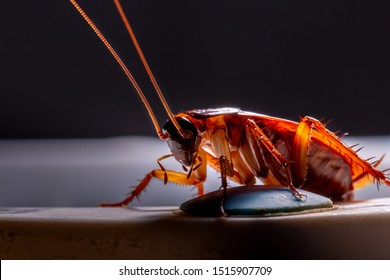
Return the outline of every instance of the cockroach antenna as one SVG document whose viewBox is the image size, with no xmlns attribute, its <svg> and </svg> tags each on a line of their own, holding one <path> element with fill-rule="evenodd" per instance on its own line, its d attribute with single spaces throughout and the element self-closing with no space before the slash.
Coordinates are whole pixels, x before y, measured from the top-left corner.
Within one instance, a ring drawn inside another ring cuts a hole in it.
<svg viewBox="0 0 390 280">
<path fill-rule="evenodd" d="M 151 118 L 156 131 L 160 139 L 166 139 L 168 136 L 162 132 L 154 113 L 150 105 L 138 84 L 135 79 L 122 60 L 111 45 L 100 31 L 84 11 L 75 0 L 69 0 L 72 4 L 104 44 L 111 54 L 115 59 L 122 69 L 130 81 L 140 97 L 146 108 Z M 174 115 L 171 111 L 163 95 L 140 47 L 134 33 L 120 4 L 118 0 L 114 0 L 115 4 L 120 15 L 125 25 L 134 44 L 140 58 L 159 97 L 170 119 L 181 136 L 185 137 L 183 131 L 180 126 L 176 120 Z"/>
<path fill-rule="evenodd" d="M 124 11 L 121 5 L 119 0 L 113 0 L 119 13 L 131 38 L 132 41 L 143 64 L 152 83 L 169 117 L 173 123 L 175 127 L 181 135 L 182 137 L 184 136 L 183 132 L 181 128 L 176 120 L 174 115 L 170 109 L 158 84 L 154 76 L 144 55 L 136 37 Z"/>
</svg>

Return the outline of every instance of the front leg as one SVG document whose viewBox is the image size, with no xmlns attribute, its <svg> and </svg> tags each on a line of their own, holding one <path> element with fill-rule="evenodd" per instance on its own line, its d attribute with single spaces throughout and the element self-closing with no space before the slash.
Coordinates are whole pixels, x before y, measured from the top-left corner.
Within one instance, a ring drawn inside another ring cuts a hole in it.
<svg viewBox="0 0 390 280">
<path fill-rule="evenodd" d="M 163 180 L 167 176 L 169 182 L 175 183 L 187 186 L 193 186 L 197 187 L 198 191 L 198 195 L 203 195 L 204 190 L 203 185 L 203 181 L 196 180 L 195 176 L 190 176 L 190 178 L 187 178 L 187 174 L 171 170 L 163 170 L 155 169 L 148 173 L 144 178 L 124 200 L 120 202 L 116 203 L 102 203 L 98 206 L 107 207 L 121 207 L 127 205 L 140 195 L 143 190 L 147 187 L 149 183 L 152 178 L 157 178 Z"/>
</svg>

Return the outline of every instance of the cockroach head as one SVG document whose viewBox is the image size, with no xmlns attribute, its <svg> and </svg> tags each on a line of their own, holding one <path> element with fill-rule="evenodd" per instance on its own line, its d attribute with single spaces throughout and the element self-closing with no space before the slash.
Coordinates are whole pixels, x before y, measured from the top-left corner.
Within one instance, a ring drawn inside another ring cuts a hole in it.
<svg viewBox="0 0 390 280">
<path fill-rule="evenodd" d="M 200 142 L 200 138 L 197 130 L 193 123 L 187 119 L 183 117 L 176 117 L 176 120 L 180 126 L 181 130 L 180 134 L 170 119 L 165 124 L 163 128 L 163 133 L 168 136 L 168 145 L 175 159 L 182 164 L 186 166 L 191 166 L 197 154 Z"/>
</svg>

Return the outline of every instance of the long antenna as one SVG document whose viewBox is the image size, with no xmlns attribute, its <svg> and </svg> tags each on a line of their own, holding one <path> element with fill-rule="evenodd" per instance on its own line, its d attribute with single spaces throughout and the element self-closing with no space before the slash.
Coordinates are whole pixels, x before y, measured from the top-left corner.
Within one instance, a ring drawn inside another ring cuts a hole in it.
<svg viewBox="0 0 390 280">
<path fill-rule="evenodd" d="M 88 16 L 75 0 L 69 0 L 89 25 L 104 44 L 109 51 L 118 63 L 136 90 L 145 106 L 152 120 L 154 126 L 158 135 L 162 139 L 166 139 L 167 135 L 162 133 L 161 129 L 151 107 L 141 89 L 138 85 L 136 81 L 128 69 L 119 56 L 110 44 Z"/>
<path fill-rule="evenodd" d="M 178 131 L 181 135 L 182 136 L 184 136 L 181 128 L 177 122 L 174 115 L 170 109 L 158 84 L 150 68 L 146 59 L 138 42 L 129 22 L 125 13 L 121 5 L 119 0 L 114 0 L 114 2 L 119 13 L 124 23 L 134 45 L 143 64 L 154 87 L 167 113 L 172 122 Z"/>
</svg>

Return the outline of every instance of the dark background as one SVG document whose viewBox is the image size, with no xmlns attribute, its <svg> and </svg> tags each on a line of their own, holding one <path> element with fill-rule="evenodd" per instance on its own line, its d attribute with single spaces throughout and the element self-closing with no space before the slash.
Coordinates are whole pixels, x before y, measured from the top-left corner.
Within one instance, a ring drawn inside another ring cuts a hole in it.
<svg viewBox="0 0 390 280">
<path fill-rule="evenodd" d="M 384 1 L 313 1 L 261 0 L 243 1 L 123 0 L 123 4 L 151 67 L 174 113 L 194 108 L 232 106 L 251 111 L 297 120 L 301 114 L 320 118 L 332 119 L 331 129 L 349 132 L 354 135 L 375 134 L 390 134 L 389 122 L 390 62 L 390 10 Z M 68 1 L 1 1 L 0 16 L 0 78 L 0 139 L 25 138 L 61 138 L 106 137 L 124 135 L 155 135 L 154 129 L 140 100 L 119 67 L 96 36 Z M 166 116 L 157 100 L 125 29 L 111 0 L 79 2 L 121 55 L 152 102 L 161 123 L 165 122 Z"/>
</svg>

